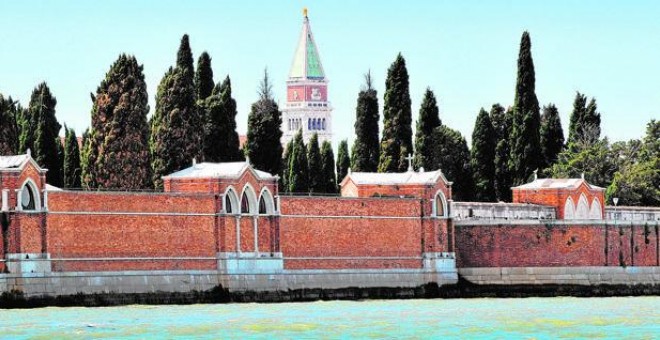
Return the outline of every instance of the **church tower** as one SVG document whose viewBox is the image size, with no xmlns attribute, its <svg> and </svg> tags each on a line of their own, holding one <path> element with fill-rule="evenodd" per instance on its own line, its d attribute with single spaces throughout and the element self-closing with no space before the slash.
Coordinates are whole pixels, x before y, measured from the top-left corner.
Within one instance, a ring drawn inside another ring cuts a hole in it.
<svg viewBox="0 0 660 340">
<path fill-rule="evenodd" d="M 283 112 L 282 127 L 283 133 L 282 142 L 285 146 L 295 135 L 299 129 L 302 129 L 305 143 L 307 143 L 314 133 L 318 134 L 319 142 L 328 141 L 332 142 L 332 108 L 327 96 L 327 82 L 321 62 L 319 54 L 310 26 L 306 7 L 303 11 L 304 17 L 302 31 L 295 52 L 287 83 L 287 99 Z"/>
</svg>

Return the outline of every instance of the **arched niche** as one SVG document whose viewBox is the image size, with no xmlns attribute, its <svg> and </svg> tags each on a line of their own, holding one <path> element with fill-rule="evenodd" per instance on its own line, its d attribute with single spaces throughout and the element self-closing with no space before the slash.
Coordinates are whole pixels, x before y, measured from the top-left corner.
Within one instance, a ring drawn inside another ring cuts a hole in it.
<svg viewBox="0 0 660 340">
<path fill-rule="evenodd" d="M 255 191 L 250 184 L 246 184 L 243 189 L 243 191 L 241 195 L 240 214 L 247 215 L 256 215 L 258 211 L 258 203 Z"/>
<path fill-rule="evenodd" d="M 239 204 L 238 197 L 234 188 L 231 186 L 227 188 L 224 194 L 223 204 L 223 208 L 226 214 L 239 214 Z"/>
<path fill-rule="evenodd" d="M 259 203 L 259 208 L 258 213 L 261 215 L 269 215 L 274 214 L 275 210 L 275 206 L 274 199 L 271 193 L 267 188 L 263 188 L 260 194 Z"/>
<path fill-rule="evenodd" d="M 595 219 L 599 220 L 603 219 L 602 216 L 602 206 L 598 198 L 594 198 L 592 202 L 591 207 L 589 211 L 589 219 Z"/>
<path fill-rule="evenodd" d="M 581 194 L 576 208 L 575 217 L 577 219 L 588 219 L 589 217 L 589 205 L 586 196 L 583 194 Z"/>
<path fill-rule="evenodd" d="M 446 197 L 442 191 L 438 191 L 435 195 L 434 197 L 433 204 L 433 215 L 437 217 L 447 217 L 448 215 L 448 209 Z"/>
<path fill-rule="evenodd" d="M 574 202 L 570 196 L 566 200 L 564 207 L 564 219 L 569 220 L 575 219 L 575 206 Z"/>
<path fill-rule="evenodd" d="M 17 210 L 28 211 L 37 211 L 41 209 L 41 199 L 40 194 L 38 188 L 36 184 L 33 180 L 28 178 L 21 187 L 20 192 L 20 197 L 17 197 Z"/>
</svg>

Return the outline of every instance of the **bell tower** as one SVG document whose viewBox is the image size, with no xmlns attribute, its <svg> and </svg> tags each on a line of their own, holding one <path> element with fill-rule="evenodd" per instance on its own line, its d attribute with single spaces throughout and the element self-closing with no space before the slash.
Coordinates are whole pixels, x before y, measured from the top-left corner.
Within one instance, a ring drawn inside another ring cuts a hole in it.
<svg viewBox="0 0 660 340">
<path fill-rule="evenodd" d="M 328 141 L 332 142 L 332 108 L 327 96 L 327 81 L 321 62 L 318 50 L 312 33 L 306 7 L 303 11 L 304 17 L 302 31 L 298 42 L 287 82 L 287 96 L 285 106 L 283 110 L 282 128 L 283 132 L 282 144 L 286 145 L 294 137 L 298 130 L 302 129 L 304 140 L 306 144 L 314 133 L 318 134 L 319 142 Z"/>
</svg>

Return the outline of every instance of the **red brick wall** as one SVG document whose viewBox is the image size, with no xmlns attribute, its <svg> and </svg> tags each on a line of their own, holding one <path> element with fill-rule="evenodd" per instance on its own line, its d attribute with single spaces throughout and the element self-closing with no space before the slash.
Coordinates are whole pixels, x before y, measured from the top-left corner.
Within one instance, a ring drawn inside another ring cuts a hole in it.
<svg viewBox="0 0 660 340">
<path fill-rule="evenodd" d="M 555 207 L 557 211 L 557 219 L 564 219 L 564 209 L 566 200 L 571 197 L 576 208 L 582 193 L 587 198 L 588 208 L 590 208 L 593 201 L 597 198 L 600 203 L 602 216 L 605 216 L 605 208 L 604 191 L 599 189 L 590 189 L 583 181 L 577 188 L 573 189 L 569 188 L 553 189 L 512 189 L 513 203 L 530 203 Z"/>
<path fill-rule="evenodd" d="M 621 265 L 658 266 L 658 236 L 653 227 L 649 227 L 649 232 L 645 237 L 643 226 L 634 226 L 635 232 L 634 243 L 631 248 L 631 225 L 621 227 L 607 226 L 607 237 L 604 225 L 571 225 L 550 224 L 546 226 L 508 225 L 456 226 L 457 267 L 491 267 L 580 266 L 617 266 Z M 606 257 L 605 244 L 609 245 Z M 648 238 L 648 244 L 644 241 Z"/>
</svg>

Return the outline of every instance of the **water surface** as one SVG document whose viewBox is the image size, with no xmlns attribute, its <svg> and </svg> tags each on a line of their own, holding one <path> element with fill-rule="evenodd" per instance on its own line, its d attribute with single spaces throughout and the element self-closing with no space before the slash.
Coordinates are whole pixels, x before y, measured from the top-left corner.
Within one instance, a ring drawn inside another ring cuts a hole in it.
<svg viewBox="0 0 660 340">
<path fill-rule="evenodd" d="M 131 339 L 176 338 L 182 339 L 197 338 L 206 339 L 229 338 L 239 339 L 357 338 L 527 338 L 546 339 L 569 338 L 607 338 L 611 339 L 634 338 L 660 339 L 660 297 L 624 297 L 620 298 L 555 298 L 408 300 L 337 301 L 327 302 L 260 304 L 215 304 L 172 306 L 151 306 L 137 305 L 118 307 L 82 308 L 75 307 L 16 310 L 0 310 L 0 338 L 15 339 L 68 339 L 113 338 Z"/>
</svg>

